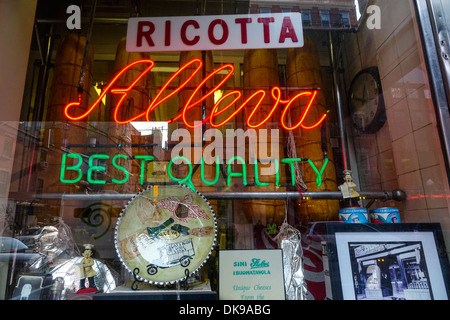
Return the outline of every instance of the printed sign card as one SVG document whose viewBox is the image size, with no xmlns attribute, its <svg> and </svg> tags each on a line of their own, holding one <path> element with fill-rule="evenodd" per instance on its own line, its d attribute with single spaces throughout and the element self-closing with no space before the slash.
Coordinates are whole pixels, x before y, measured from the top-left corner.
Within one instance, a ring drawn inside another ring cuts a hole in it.
<svg viewBox="0 0 450 320">
<path fill-rule="evenodd" d="M 304 45 L 302 18 L 300 12 L 286 12 L 282 13 L 258 14 L 228 15 L 181 16 L 171 17 L 144 17 L 130 18 L 128 21 L 126 51 L 131 52 L 159 52 L 176 51 L 250 49 L 266 49 L 300 47 Z"/>
<path fill-rule="evenodd" d="M 282 249 L 271 249 L 269 250 L 223 250 L 219 251 L 219 299 L 224 300 L 285 300 L 285 294 L 282 257 Z"/>
</svg>

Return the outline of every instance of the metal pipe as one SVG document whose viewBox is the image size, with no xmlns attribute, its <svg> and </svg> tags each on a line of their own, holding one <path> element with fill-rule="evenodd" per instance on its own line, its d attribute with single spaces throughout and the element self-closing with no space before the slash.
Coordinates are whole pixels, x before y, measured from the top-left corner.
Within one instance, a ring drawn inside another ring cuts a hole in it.
<svg viewBox="0 0 450 320">
<path fill-rule="evenodd" d="M 36 41 L 38 46 L 38 50 L 40 55 L 41 62 L 41 66 L 44 66 L 46 61 L 46 60 L 44 57 L 43 49 L 42 47 L 40 35 L 39 33 L 38 26 L 37 22 L 35 20 L 34 24 L 34 28 L 36 39 Z"/>
<path fill-rule="evenodd" d="M 93 6 L 91 9 L 91 13 L 88 31 L 88 33 L 86 37 L 86 43 L 84 55 L 82 65 L 80 71 L 79 81 L 78 86 L 78 93 L 80 96 L 83 92 L 83 89 L 86 67 L 88 53 L 91 39 L 94 20 L 96 9 L 97 4 L 97 0 L 93 0 Z M 81 101 L 80 97 L 79 100 Z"/>
<path fill-rule="evenodd" d="M 450 1 L 445 0 L 432 0 L 428 2 L 430 14 L 432 17 L 432 24 L 435 30 L 434 35 L 437 50 L 441 66 L 443 78 L 444 78 L 445 89 L 447 96 L 447 100 L 450 100 L 450 17 L 448 14 L 450 11 Z"/>
<path fill-rule="evenodd" d="M 337 108 L 337 113 L 341 144 L 344 170 L 351 170 L 349 162 L 349 156 L 347 142 L 347 137 L 344 124 L 344 112 L 342 102 L 341 92 L 339 83 L 338 78 L 338 66 L 336 61 L 337 57 L 336 56 L 332 34 L 333 33 L 329 32 L 329 41 L 330 51 L 331 67 L 333 78 L 333 83 L 335 91 L 335 95 Z"/>
<path fill-rule="evenodd" d="M 244 199 L 261 199 L 272 200 L 295 199 L 304 199 L 308 198 L 310 200 L 342 200 L 343 198 L 342 193 L 338 191 L 335 192 L 331 191 L 329 192 L 306 192 L 302 193 L 294 192 L 224 192 L 202 193 L 207 199 L 231 199 L 235 200 Z M 361 198 L 370 199 L 377 199 L 388 200 L 397 198 L 398 191 L 385 191 L 381 192 L 360 192 Z"/>
<path fill-rule="evenodd" d="M 438 122 L 438 130 L 441 141 L 448 181 L 450 181 L 450 120 L 449 101 L 447 100 L 445 84 L 442 71 L 440 59 L 443 57 L 437 52 L 434 32 L 428 5 L 428 1 L 424 0 L 415 0 L 414 3 L 419 27 L 421 35 L 422 45 L 424 48 L 425 58 L 430 80 L 430 84 L 436 115 Z"/>
<path fill-rule="evenodd" d="M 360 15 L 361 13 L 360 20 L 359 18 L 357 26 L 353 27 L 352 30 L 355 33 L 359 32 L 360 29 L 363 22 L 366 18 L 367 14 L 367 10 L 369 6 L 369 2 L 366 2 L 364 9 L 365 10 L 360 11 Z M 359 9 L 361 9 L 360 7 Z"/>
<path fill-rule="evenodd" d="M 311 200 L 321 200 L 326 199 L 339 200 L 343 198 L 341 192 L 338 191 L 334 192 L 306 192 L 302 193 L 294 192 L 207 192 L 202 194 L 205 198 L 210 199 L 236 200 L 247 199 L 255 199 L 278 200 L 294 199 L 307 198 Z M 93 200 L 97 201 L 108 200 L 130 200 L 137 194 L 116 194 L 112 193 L 94 194 L 87 194 L 81 193 L 77 194 L 55 193 L 45 193 L 41 194 L 37 194 L 35 199 L 42 200 Z M 367 199 L 377 199 L 385 201 L 390 200 L 403 201 L 406 197 L 405 193 L 400 190 L 395 190 L 391 191 L 378 191 L 360 192 L 360 197 Z"/>
</svg>

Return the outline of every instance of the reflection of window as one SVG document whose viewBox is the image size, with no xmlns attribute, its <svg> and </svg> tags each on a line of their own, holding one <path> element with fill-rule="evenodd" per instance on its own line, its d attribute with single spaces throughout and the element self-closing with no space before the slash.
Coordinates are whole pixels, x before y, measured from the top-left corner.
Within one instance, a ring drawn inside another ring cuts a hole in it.
<svg viewBox="0 0 450 320">
<path fill-rule="evenodd" d="M 93 170 L 92 175 L 92 179 L 95 180 L 103 180 L 104 178 L 105 171 L 103 170 Z M 96 166 L 104 168 L 106 168 L 106 159 L 104 159 L 94 158 L 93 160 L 92 167 Z"/>
<path fill-rule="evenodd" d="M 341 13 L 341 25 L 342 27 L 349 28 L 350 26 L 350 22 L 349 13 L 347 12 L 343 12 L 345 13 Z"/>
<path fill-rule="evenodd" d="M 43 193 L 44 191 L 44 180 L 42 179 L 37 179 L 36 189 L 36 193 L 39 194 Z"/>
<path fill-rule="evenodd" d="M 322 27 L 329 28 L 330 26 L 330 17 L 329 12 L 321 12 L 321 23 Z"/>
<path fill-rule="evenodd" d="M 6 196 L 8 191 L 9 172 L 5 170 L 0 170 L 0 196 Z"/>
<path fill-rule="evenodd" d="M 267 13 L 271 13 L 271 9 L 266 7 L 260 7 L 259 9 L 259 13 L 263 14 Z"/>
<path fill-rule="evenodd" d="M 2 154 L 2 157 L 7 159 L 11 159 L 12 155 L 13 145 L 14 143 L 12 138 L 7 136 L 4 139 L 4 146 Z"/>
<path fill-rule="evenodd" d="M 312 26 L 311 25 L 311 15 L 309 11 L 303 11 L 302 14 L 302 18 L 303 26 L 308 27 Z"/>
</svg>

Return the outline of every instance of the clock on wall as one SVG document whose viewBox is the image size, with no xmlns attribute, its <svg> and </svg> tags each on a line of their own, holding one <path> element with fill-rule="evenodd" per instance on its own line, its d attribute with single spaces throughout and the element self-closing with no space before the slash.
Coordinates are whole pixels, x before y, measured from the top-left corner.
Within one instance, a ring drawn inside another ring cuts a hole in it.
<svg viewBox="0 0 450 320">
<path fill-rule="evenodd" d="M 352 118 L 354 126 L 358 131 L 365 133 L 375 133 L 383 126 L 386 121 L 386 114 L 381 83 L 377 67 L 370 67 L 359 72 L 352 81 L 349 92 L 349 106 L 350 114 Z"/>
</svg>

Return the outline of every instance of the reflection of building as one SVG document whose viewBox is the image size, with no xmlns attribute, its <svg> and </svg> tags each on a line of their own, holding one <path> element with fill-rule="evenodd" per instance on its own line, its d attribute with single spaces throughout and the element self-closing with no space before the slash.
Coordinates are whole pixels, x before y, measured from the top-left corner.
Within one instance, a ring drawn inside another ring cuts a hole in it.
<svg viewBox="0 0 450 320">
<path fill-rule="evenodd" d="M 258 0 L 258 1 L 249 1 L 249 12 L 254 13 L 285 12 L 302 12 L 302 18 L 304 29 L 312 28 L 317 29 L 340 28 L 349 28 L 357 24 L 357 14 L 354 0 L 338 0 L 326 1 L 322 0 L 318 1 L 312 1 L 308 0 L 302 1 L 282 1 Z"/>
<path fill-rule="evenodd" d="M 428 274 L 423 256 L 422 245 L 419 243 L 405 242 L 407 243 L 386 243 L 364 244 L 351 244 L 350 247 L 354 262 L 352 269 L 354 282 L 355 294 L 358 300 L 369 299 L 374 299 L 378 300 L 387 299 L 430 300 L 432 296 L 430 290 Z"/>
<path fill-rule="evenodd" d="M 10 188 L 11 173 L 14 165 L 14 152 L 16 144 L 17 134 L 17 123 L 7 121 L 2 123 L 0 130 L 0 230 L 3 230 L 5 234 L 9 234 L 11 231 L 12 216 L 13 210 L 8 199 L 8 195 Z"/>
</svg>

